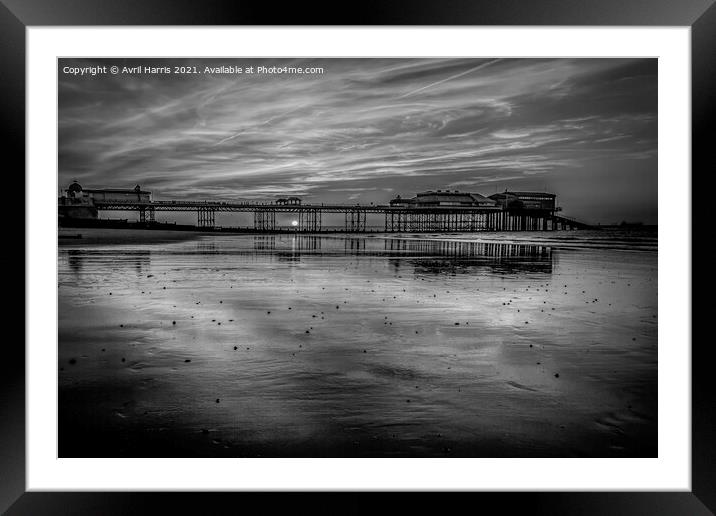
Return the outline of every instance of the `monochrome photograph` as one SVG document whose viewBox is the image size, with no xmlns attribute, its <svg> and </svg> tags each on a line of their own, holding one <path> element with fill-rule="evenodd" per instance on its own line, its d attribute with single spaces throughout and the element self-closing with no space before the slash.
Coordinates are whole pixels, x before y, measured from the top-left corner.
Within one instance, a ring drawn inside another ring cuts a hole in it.
<svg viewBox="0 0 716 516">
<path fill-rule="evenodd" d="M 58 457 L 443 457 L 658 457 L 658 168 L 658 60 L 649 58 L 121 58 L 58 58 L 57 255 Z"/>
</svg>

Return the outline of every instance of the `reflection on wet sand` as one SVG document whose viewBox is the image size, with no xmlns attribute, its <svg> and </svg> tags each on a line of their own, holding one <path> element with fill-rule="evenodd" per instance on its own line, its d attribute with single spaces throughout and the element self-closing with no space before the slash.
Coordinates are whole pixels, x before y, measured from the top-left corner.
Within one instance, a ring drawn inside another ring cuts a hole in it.
<svg viewBox="0 0 716 516">
<path fill-rule="evenodd" d="M 59 256 L 59 362 L 60 456 L 656 456 L 656 253 L 607 250 L 564 250 L 535 244 L 287 235 L 247 236 L 220 235 L 163 244 L 62 245 Z"/>
<path fill-rule="evenodd" d="M 472 242 L 440 241 L 398 240 L 391 239 L 385 242 L 385 247 L 391 251 L 400 251 L 409 256 L 417 256 L 406 261 L 415 267 L 415 273 L 449 274 L 479 274 L 479 268 L 488 268 L 505 273 L 538 272 L 549 274 L 552 270 L 552 253 L 550 248 L 542 245 L 482 243 Z M 396 268 L 402 264 L 403 259 L 391 258 L 391 262 Z"/>
<path fill-rule="evenodd" d="M 66 263 L 68 268 L 78 275 L 83 272 L 89 262 L 90 269 L 101 268 L 115 269 L 122 271 L 133 269 L 139 275 L 143 274 L 144 270 L 148 269 L 150 262 L 150 251 L 142 250 L 137 250 L 127 251 L 120 254 L 113 252 L 94 251 L 90 249 L 69 249 L 59 254 L 60 264 Z"/>
<path fill-rule="evenodd" d="M 552 261 L 552 249 L 544 245 L 467 242 L 440 240 L 428 240 L 370 239 L 355 237 L 346 237 L 338 239 L 316 236 L 297 235 L 283 238 L 269 235 L 253 237 L 253 250 L 259 252 L 270 252 L 285 261 L 299 261 L 302 254 L 351 255 L 386 257 L 393 263 L 406 260 L 417 268 L 430 269 L 441 268 L 449 268 L 455 272 L 460 271 L 469 272 L 469 267 L 491 267 L 516 272 L 521 270 L 550 273 Z"/>
</svg>

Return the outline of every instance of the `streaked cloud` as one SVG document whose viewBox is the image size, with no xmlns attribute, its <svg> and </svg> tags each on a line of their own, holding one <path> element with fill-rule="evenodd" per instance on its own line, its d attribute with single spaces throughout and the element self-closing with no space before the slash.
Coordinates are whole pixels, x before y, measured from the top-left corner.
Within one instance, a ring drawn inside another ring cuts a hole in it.
<svg viewBox="0 0 716 516">
<path fill-rule="evenodd" d="M 113 75 L 86 77 L 59 75 L 59 181 L 62 186 L 75 179 L 91 187 L 125 187 L 140 183 L 161 198 L 269 199 L 292 193 L 319 202 L 384 202 L 397 193 L 408 196 L 423 188 L 457 188 L 489 194 L 497 188 L 548 189 L 556 192 L 566 212 L 594 221 L 609 216 L 650 221 L 656 217 L 657 67 L 655 59 L 380 59 L 216 59 L 150 60 L 155 65 L 321 66 L 324 75 Z M 97 64 L 146 65 L 145 60 L 72 60 L 60 60 L 60 66 Z M 620 191 L 605 197 L 602 184 L 618 172 Z"/>
</svg>

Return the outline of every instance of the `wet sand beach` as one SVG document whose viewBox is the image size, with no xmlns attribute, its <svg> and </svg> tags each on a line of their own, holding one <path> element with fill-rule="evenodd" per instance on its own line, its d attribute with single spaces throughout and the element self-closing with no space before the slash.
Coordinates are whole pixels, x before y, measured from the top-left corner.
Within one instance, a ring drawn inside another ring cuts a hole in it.
<svg viewBox="0 0 716 516">
<path fill-rule="evenodd" d="M 657 270 L 656 233 L 506 234 L 370 236 L 250 235 L 181 235 L 160 241 L 133 235 L 60 240 L 58 260 L 59 314 L 58 328 L 59 452 L 61 457 L 242 457 L 246 456 L 431 457 L 654 457 L 657 452 Z"/>
</svg>

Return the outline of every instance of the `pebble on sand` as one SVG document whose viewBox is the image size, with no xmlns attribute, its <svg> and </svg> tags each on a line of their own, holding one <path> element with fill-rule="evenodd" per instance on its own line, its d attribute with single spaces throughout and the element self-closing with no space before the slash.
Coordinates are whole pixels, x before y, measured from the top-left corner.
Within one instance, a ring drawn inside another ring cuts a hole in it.
<svg viewBox="0 0 716 516">
<path fill-rule="evenodd" d="M 191 360 L 189 359 L 185 359 L 184 362 L 187 363 L 191 362 Z"/>
</svg>

